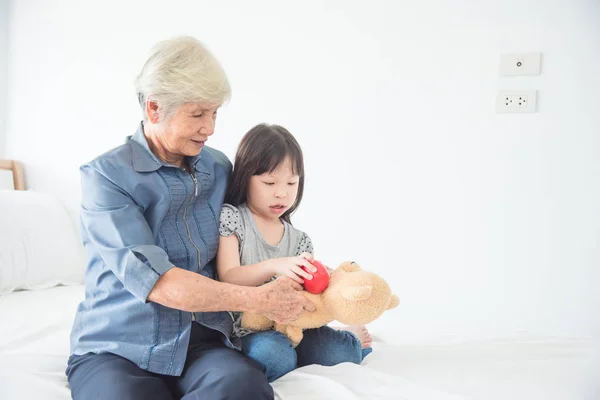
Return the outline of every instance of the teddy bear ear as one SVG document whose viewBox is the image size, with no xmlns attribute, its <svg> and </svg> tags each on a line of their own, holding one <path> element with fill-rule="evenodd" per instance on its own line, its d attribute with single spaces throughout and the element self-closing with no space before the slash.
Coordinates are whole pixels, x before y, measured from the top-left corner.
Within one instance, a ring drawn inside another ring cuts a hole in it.
<svg viewBox="0 0 600 400">
<path fill-rule="evenodd" d="M 395 308 L 399 305 L 399 299 L 397 295 L 392 295 L 390 301 L 390 303 L 387 309 L 389 310 Z"/>
<path fill-rule="evenodd" d="M 353 272 L 360 271 L 361 269 L 359 265 L 356 262 L 352 261 L 345 261 L 341 266 L 344 271 L 349 272 Z"/>
<path fill-rule="evenodd" d="M 365 300 L 371 297 L 373 289 L 373 286 L 355 286 L 353 287 L 347 287 L 341 290 L 341 295 L 346 299 L 352 301 L 358 301 Z"/>
</svg>

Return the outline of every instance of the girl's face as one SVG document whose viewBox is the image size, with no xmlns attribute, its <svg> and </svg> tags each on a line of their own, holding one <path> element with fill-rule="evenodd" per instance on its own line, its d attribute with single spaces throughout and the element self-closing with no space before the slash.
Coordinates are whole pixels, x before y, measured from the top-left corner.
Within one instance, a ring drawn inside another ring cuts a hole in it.
<svg viewBox="0 0 600 400">
<path fill-rule="evenodd" d="M 292 163 L 289 157 L 286 157 L 282 163 L 272 172 L 259 175 L 253 175 L 250 180 L 247 198 L 247 203 L 252 212 L 264 218 L 273 220 L 278 219 L 295 203 L 297 197 L 298 191 L 299 176 L 293 172 Z"/>
</svg>

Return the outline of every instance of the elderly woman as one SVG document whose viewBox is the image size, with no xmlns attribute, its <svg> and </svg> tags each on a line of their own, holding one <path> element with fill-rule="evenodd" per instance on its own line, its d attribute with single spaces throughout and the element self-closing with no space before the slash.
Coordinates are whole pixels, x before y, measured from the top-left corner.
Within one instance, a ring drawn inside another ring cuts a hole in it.
<svg viewBox="0 0 600 400">
<path fill-rule="evenodd" d="M 260 287 L 242 287 L 216 281 L 214 258 L 217 253 L 219 214 L 232 165 L 224 154 L 205 145 L 213 133 L 218 107 L 231 96 L 229 83 L 218 61 L 195 39 L 183 37 L 161 42 L 153 50 L 135 82 L 144 117 L 134 135 L 127 138 L 126 143 L 81 166 L 82 192 L 81 229 L 88 260 L 85 276 L 86 296 L 78 308 L 71 335 L 71 352 L 66 373 L 74 399 L 272 399 L 273 393 L 262 367 L 239 352 L 240 340 L 232 336 L 232 319 L 227 311 L 249 311 L 263 313 L 280 322 L 292 321 L 304 309 L 313 310 L 314 306 L 299 294 L 300 286 L 285 277 Z"/>
</svg>

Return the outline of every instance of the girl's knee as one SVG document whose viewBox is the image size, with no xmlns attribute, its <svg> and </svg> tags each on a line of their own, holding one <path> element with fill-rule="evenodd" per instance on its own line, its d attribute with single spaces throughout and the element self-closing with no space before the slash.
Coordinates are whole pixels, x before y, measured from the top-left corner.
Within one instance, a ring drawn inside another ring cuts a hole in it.
<svg viewBox="0 0 600 400">
<path fill-rule="evenodd" d="M 251 334 L 243 338 L 243 353 L 260 364 L 265 368 L 265 372 L 270 382 L 294 370 L 297 366 L 297 355 L 295 350 L 290 341 L 281 332 L 272 331 Z"/>
</svg>

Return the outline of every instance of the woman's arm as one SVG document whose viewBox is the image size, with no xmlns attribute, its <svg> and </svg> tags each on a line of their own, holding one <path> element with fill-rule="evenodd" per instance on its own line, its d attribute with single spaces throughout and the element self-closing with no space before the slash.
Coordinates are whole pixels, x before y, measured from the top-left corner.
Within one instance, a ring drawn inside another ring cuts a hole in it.
<svg viewBox="0 0 600 400">
<path fill-rule="evenodd" d="M 195 273 L 180 268 L 174 267 L 161 276 L 149 294 L 148 300 L 171 308 L 192 312 L 233 311 L 251 312 L 265 315 L 276 322 L 284 324 L 296 319 L 303 310 L 315 311 L 315 305 L 299 293 L 302 287 L 288 278 L 283 277 L 261 287 L 244 287 L 216 281 Z"/>
<path fill-rule="evenodd" d="M 196 273 L 175 267 L 171 269 L 160 277 L 149 294 L 148 300 L 168 307 L 190 312 L 235 311 L 248 311 L 252 308 L 253 298 L 256 294 L 256 288 L 242 287 L 213 280 Z"/>
<path fill-rule="evenodd" d="M 81 167 L 82 198 L 80 215 L 84 245 L 92 252 L 100 257 L 126 289 L 141 301 L 147 301 L 148 294 L 155 284 L 159 277 L 174 267 L 165 251 L 156 245 L 153 233 L 141 209 L 131 197 L 126 189 L 114 182 L 119 173 L 111 165 L 101 164 L 88 164 Z"/>
</svg>

